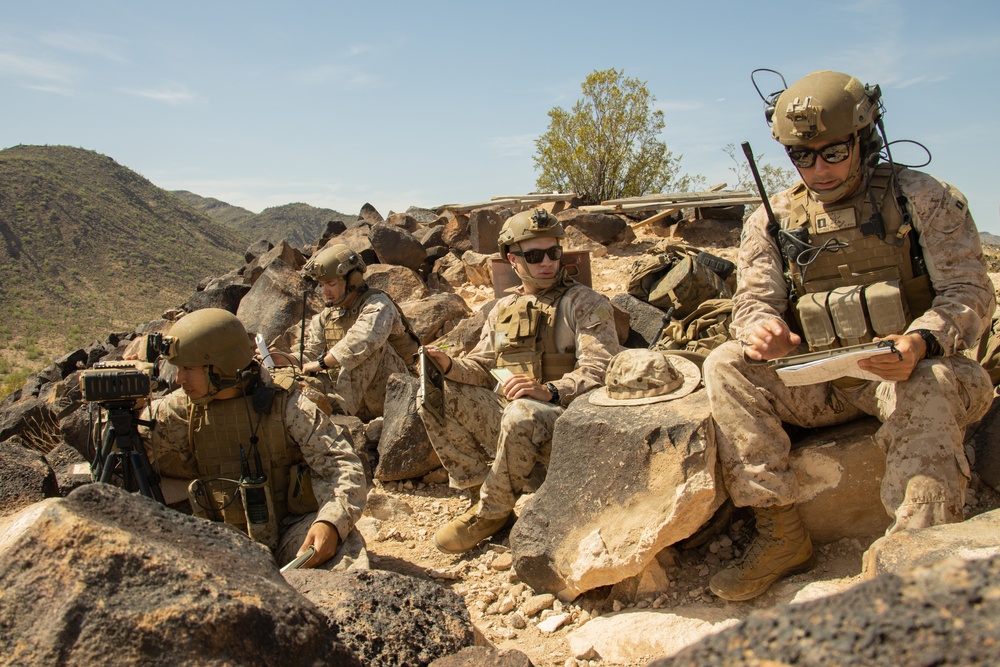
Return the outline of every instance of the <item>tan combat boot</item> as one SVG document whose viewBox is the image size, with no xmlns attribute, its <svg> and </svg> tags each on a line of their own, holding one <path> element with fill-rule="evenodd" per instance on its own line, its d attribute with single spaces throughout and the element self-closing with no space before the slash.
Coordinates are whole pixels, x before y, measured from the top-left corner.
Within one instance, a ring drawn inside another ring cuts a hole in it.
<svg viewBox="0 0 1000 667">
<path fill-rule="evenodd" d="M 478 502 L 467 511 L 455 519 L 441 526 L 436 532 L 434 538 L 434 544 L 440 551 L 453 554 L 466 552 L 474 547 L 483 540 L 491 536 L 503 528 L 510 515 L 494 519 L 479 517 L 476 513 L 480 507 Z"/>
<path fill-rule="evenodd" d="M 811 569 L 815 562 L 811 540 L 801 522 L 794 504 L 780 507 L 755 508 L 757 534 L 739 563 L 716 574 L 710 581 L 710 588 L 718 597 L 732 601 L 744 601 L 759 596 L 781 577 Z"/>
</svg>

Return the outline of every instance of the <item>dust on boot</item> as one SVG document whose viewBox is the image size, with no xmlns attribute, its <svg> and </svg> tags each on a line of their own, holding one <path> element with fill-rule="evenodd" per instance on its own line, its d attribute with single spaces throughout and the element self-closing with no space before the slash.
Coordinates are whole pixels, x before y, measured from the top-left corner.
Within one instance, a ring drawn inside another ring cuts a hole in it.
<svg viewBox="0 0 1000 667">
<path fill-rule="evenodd" d="M 745 601 L 761 595 L 777 580 L 788 575 L 809 570 L 815 563 L 811 539 L 802 524 L 794 505 L 754 508 L 757 534 L 738 564 L 716 574 L 710 581 L 711 591 L 719 597 L 731 601 Z"/>
</svg>

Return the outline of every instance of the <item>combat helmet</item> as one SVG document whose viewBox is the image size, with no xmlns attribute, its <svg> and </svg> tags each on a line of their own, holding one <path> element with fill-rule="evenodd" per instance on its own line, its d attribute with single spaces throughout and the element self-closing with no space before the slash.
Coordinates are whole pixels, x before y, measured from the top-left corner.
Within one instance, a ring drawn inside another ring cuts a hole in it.
<svg viewBox="0 0 1000 667">
<path fill-rule="evenodd" d="M 553 215 L 544 209 L 539 208 L 519 213 L 512 216 L 505 221 L 498 238 L 498 244 L 501 257 L 506 258 L 510 244 L 534 238 L 543 238 L 547 237 L 562 238 L 566 235 L 562 223 Z"/>
<path fill-rule="evenodd" d="M 366 266 L 359 254 L 344 244 L 336 244 L 325 248 L 308 260 L 302 270 L 303 277 L 318 281 L 328 281 L 338 277 L 344 277 L 349 287 L 354 288 L 360 287 L 363 282 L 363 276 Z"/>
<path fill-rule="evenodd" d="M 213 379 L 213 375 L 224 381 L 234 382 L 253 360 L 253 354 L 245 327 L 236 316 L 227 310 L 215 308 L 206 308 L 189 313 L 176 322 L 169 331 L 167 360 L 175 366 L 207 366 L 212 383 L 218 388 L 219 383 Z"/>
<path fill-rule="evenodd" d="M 868 129 L 867 135 L 880 115 L 880 94 L 878 86 L 869 87 L 853 76 L 828 70 L 823 70 L 809 74 L 790 86 L 779 95 L 774 107 L 772 136 L 786 147 L 798 147 L 812 142 L 833 141 Z"/>
</svg>

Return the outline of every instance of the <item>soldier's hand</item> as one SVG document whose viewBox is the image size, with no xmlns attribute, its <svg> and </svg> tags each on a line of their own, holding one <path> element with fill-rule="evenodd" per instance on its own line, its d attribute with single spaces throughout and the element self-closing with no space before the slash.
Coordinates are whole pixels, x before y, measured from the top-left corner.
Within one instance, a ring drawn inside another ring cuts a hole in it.
<svg viewBox="0 0 1000 667">
<path fill-rule="evenodd" d="M 514 400 L 520 398 L 533 398 L 540 401 L 547 402 L 552 396 L 548 389 L 531 377 L 523 374 L 517 374 L 507 379 L 501 386 L 504 396 L 509 400 Z"/>
<path fill-rule="evenodd" d="M 297 553 L 297 557 L 301 555 L 312 545 L 315 549 L 315 554 L 303 565 L 304 569 L 320 566 L 335 555 L 339 541 L 339 535 L 337 529 L 330 523 L 323 521 L 316 521 L 312 525 Z"/>
<path fill-rule="evenodd" d="M 744 354 L 752 360 L 761 361 L 781 358 L 787 355 L 801 344 L 801 337 L 790 330 L 787 325 L 775 319 L 773 319 L 765 323 L 755 326 L 749 334 L 747 343 L 743 345 Z"/>
<path fill-rule="evenodd" d="M 446 373 L 450 371 L 452 363 L 451 358 L 439 348 L 435 346 L 424 346 L 423 349 L 428 356 L 433 360 L 442 371 Z"/>
<path fill-rule="evenodd" d="M 302 368 L 302 373 L 312 375 L 318 373 L 322 370 L 319 365 L 318 361 L 312 361 L 304 364 Z"/>
<path fill-rule="evenodd" d="M 926 343 L 919 334 L 895 334 L 880 338 L 875 338 L 873 341 L 890 340 L 894 343 L 897 354 L 889 351 L 885 354 L 876 355 L 859 361 L 857 366 L 862 369 L 876 374 L 888 381 L 904 381 L 908 379 L 918 362 L 926 356 Z"/>
</svg>

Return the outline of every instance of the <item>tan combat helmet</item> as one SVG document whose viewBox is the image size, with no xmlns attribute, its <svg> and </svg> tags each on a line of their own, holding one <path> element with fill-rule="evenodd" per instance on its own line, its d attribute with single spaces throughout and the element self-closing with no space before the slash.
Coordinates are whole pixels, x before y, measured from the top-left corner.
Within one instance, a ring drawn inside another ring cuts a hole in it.
<svg viewBox="0 0 1000 667">
<path fill-rule="evenodd" d="M 794 151 L 812 143 L 834 142 L 850 137 L 854 151 L 850 156 L 850 169 L 844 182 L 834 189 L 819 191 L 810 189 L 812 196 L 823 203 L 834 203 L 854 193 L 863 180 L 864 170 L 877 164 L 882 143 L 875 126 L 881 114 L 879 86 L 866 86 L 854 77 L 842 73 L 825 70 L 807 75 L 782 92 L 775 103 L 772 128 L 772 136 L 783 144 L 791 157 Z"/>
<path fill-rule="evenodd" d="M 308 260 L 302 270 L 303 277 L 318 281 L 328 281 L 338 277 L 344 277 L 350 288 L 359 288 L 364 281 L 363 276 L 366 266 L 359 254 L 345 245 L 337 244 L 325 248 Z"/>
<path fill-rule="evenodd" d="M 169 344 L 168 361 L 176 366 L 209 366 L 209 377 L 216 375 L 223 381 L 233 382 L 239 379 L 241 373 L 254 359 L 247 332 L 238 318 L 229 311 L 216 308 L 206 308 L 187 314 L 172 326 L 165 341 Z"/>
<path fill-rule="evenodd" d="M 782 92 L 775 104 L 771 136 L 787 147 L 798 147 L 812 142 L 833 141 L 862 131 L 875 123 L 880 113 L 878 87 L 868 88 L 853 76 L 828 70 L 824 70 L 807 75 Z"/>
<path fill-rule="evenodd" d="M 553 215 L 544 209 L 539 208 L 519 213 L 507 219 L 504 224 L 498 237 L 498 247 L 501 255 L 504 259 L 510 250 L 509 246 L 514 243 L 534 238 L 543 238 L 547 237 L 562 238 L 566 235 L 562 223 Z"/>
</svg>

